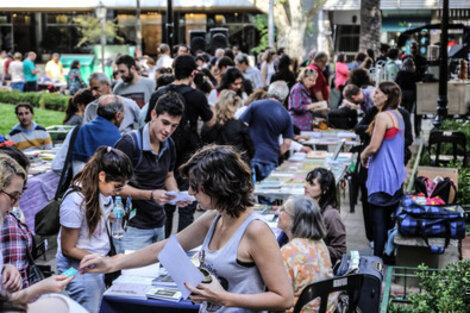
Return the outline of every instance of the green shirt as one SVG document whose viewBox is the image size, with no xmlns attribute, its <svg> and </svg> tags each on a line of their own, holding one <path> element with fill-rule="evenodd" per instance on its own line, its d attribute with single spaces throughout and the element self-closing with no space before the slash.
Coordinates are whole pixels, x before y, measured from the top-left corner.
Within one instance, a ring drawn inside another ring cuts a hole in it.
<svg viewBox="0 0 470 313">
<path fill-rule="evenodd" d="M 27 59 L 23 61 L 23 66 L 25 81 L 28 82 L 33 82 L 37 80 L 36 74 L 32 74 L 31 71 L 34 70 L 35 70 L 35 66 L 33 62 L 31 60 Z"/>
</svg>

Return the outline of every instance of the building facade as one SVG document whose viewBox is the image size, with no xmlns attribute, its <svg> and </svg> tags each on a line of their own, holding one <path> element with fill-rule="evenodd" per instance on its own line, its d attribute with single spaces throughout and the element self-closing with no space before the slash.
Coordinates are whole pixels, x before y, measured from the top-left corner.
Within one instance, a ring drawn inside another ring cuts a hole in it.
<svg viewBox="0 0 470 313">
<path fill-rule="evenodd" d="M 380 5 L 382 16 L 382 29 L 381 42 L 390 44 L 392 46 L 396 45 L 399 36 L 401 32 L 429 24 L 433 24 L 440 23 L 441 17 L 442 0 L 381 0 Z M 358 51 L 359 47 L 360 23 L 360 0 L 326 0 L 324 7 L 325 17 L 331 23 L 335 50 L 352 54 Z M 470 26 L 470 1 L 466 0 L 449 0 L 450 7 L 449 18 L 449 23 L 461 23 Z M 439 42 L 439 31 L 436 30 L 429 33 L 418 34 L 415 39 L 420 45 L 421 53 L 426 54 L 427 46 L 434 43 Z M 458 31 L 450 30 L 449 35 L 455 32 L 458 40 Z"/>
<path fill-rule="evenodd" d="M 47 0 L 37 1 L 23 0 L 0 4 L 0 47 L 4 50 L 23 52 L 33 50 L 40 53 L 63 52 L 82 52 L 83 48 L 77 47 L 77 43 L 80 39 L 74 18 L 85 15 L 95 15 L 96 9 L 100 4 L 106 8 L 106 20 L 115 22 L 118 27 L 118 35 L 123 38 L 126 44 L 136 44 L 136 0 L 71 0 L 67 1 Z M 207 32 L 214 27 L 228 27 L 230 44 L 239 46 L 246 50 L 256 45 L 259 35 L 254 24 L 254 15 L 261 13 L 250 0 L 240 0 L 235 2 L 228 0 L 215 0 L 211 1 L 199 0 L 186 1 L 182 0 L 173 0 L 174 22 L 174 43 L 189 43 L 189 30 L 202 30 Z M 141 13 L 140 18 L 142 27 L 143 49 L 144 54 L 155 55 L 157 47 L 165 37 L 167 0 L 140 0 Z"/>
</svg>

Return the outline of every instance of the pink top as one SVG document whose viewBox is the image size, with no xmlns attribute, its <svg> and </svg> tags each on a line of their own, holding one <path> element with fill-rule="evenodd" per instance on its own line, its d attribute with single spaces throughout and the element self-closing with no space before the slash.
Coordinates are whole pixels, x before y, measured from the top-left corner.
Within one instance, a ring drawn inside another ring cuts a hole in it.
<svg viewBox="0 0 470 313">
<path fill-rule="evenodd" d="M 345 85 L 346 82 L 349 78 L 349 70 L 346 64 L 342 62 L 337 62 L 336 65 L 336 70 L 335 85 L 337 89 L 341 86 Z"/>
</svg>

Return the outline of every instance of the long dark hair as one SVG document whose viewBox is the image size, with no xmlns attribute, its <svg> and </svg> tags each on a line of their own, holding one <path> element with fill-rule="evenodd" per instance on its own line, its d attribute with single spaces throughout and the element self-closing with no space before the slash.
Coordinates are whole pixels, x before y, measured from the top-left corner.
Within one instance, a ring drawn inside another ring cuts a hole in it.
<svg viewBox="0 0 470 313">
<path fill-rule="evenodd" d="M 379 111 L 372 122 L 367 129 L 367 133 L 372 134 L 374 128 L 377 115 L 381 112 L 388 110 L 396 110 L 401 102 L 401 90 L 397 83 L 390 81 L 384 81 L 379 84 L 377 88 L 379 88 L 384 94 L 388 96 L 388 97 L 383 106 Z"/>
<path fill-rule="evenodd" d="M 336 185 L 335 178 L 332 172 L 324 168 L 316 168 L 307 174 L 306 181 L 309 182 L 313 182 L 314 179 L 316 179 L 320 185 L 321 192 L 321 196 L 318 204 L 319 204 L 322 214 L 327 206 L 331 206 L 337 210 Z"/>
<path fill-rule="evenodd" d="M 99 173 L 103 170 L 106 174 L 105 182 L 110 182 L 112 181 L 125 183 L 130 180 L 133 174 L 133 169 L 132 164 L 128 156 L 121 151 L 107 146 L 100 146 L 82 170 L 76 174 L 71 183 L 73 189 L 80 189 L 84 197 L 85 211 L 85 216 L 89 231 L 88 237 L 92 236 L 101 218 L 101 211 L 99 203 L 100 194 L 99 183 Z"/>
<path fill-rule="evenodd" d="M 82 89 L 78 90 L 73 97 L 69 98 L 66 110 L 66 114 L 64 119 L 63 122 L 64 124 L 74 116 L 79 110 L 79 105 L 83 104 L 86 105 L 96 99 L 92 95 L 91 89 L 90 91 L 87 87 Z"/>
<path fill-rule="evenodd" d="M 225 89 L 230 89 L 230 84 L 234 83 L 237 79 L 242 78 L 240 79 L 244 80 L 243 74 L 236 68 L 230 68 L 226 70 L 226 71 L 222 76 L 222 78 L 220 84 L 217 89 L 219 92 Z M 237 93 L 238 93 L 240 96 L 243 90 L 243 85 Z"/>
</svg>

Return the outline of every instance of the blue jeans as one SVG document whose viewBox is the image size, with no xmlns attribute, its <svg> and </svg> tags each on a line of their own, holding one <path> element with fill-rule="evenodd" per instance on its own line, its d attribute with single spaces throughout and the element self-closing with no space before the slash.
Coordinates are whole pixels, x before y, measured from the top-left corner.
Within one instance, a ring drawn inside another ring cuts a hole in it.
<svg viewBox="0 0 470 313">
<path fill-rule="evenodd" d="M 138 250 L 147 246 L 151 244 L 165 239 L 165 226 L 149 229 L 141 229 L 129 226 L 123 237 L 118 245 L 114 242 L 118 253 L 122 253 L 126 250 Z"/>
<path fill-rule="evenodd" d="M 276 167 L 276 164 L 272 163 L 261 162 L 253 160 L 251 162 L 252 172 L 255 177 L 257 182 L 261 181 L 267 177 Z"/>
<path fill-rule="evenodd" d="M 12 82 L 11 84 L 11 88 L 14 89 L 18 90 L 22 92 L 24 88 L 24 84 L 26 83 L 22 82 Z"/>
<path fill-rule="evenodd" d="M 105 290 L 104 278 L 104 274 L 87 273 L 82 275 L 78 273 L 66 288 L 67 294 L 74 300 L 81 304 L 85 309 L 91 313 L 98 313 L 100 308 L 102 296 Z M 56 262 L 57 270 L 59 274 L 71 267 L 78 268 L 80 262 L 57 254 Z"/>
<path fill-rule="evenodd" d="M 394 215 L 398 207 L 398 204 L 390 206 L 378 206 L 370 203 L 370 212 L 372 217 L 373 227 L 374 251 L 374 255 L 383 258 L 384 249 L 386 244 L 388 235 L 388 231 L 393 228 L 394 224 L 395 224 Z"/>
</svg>

